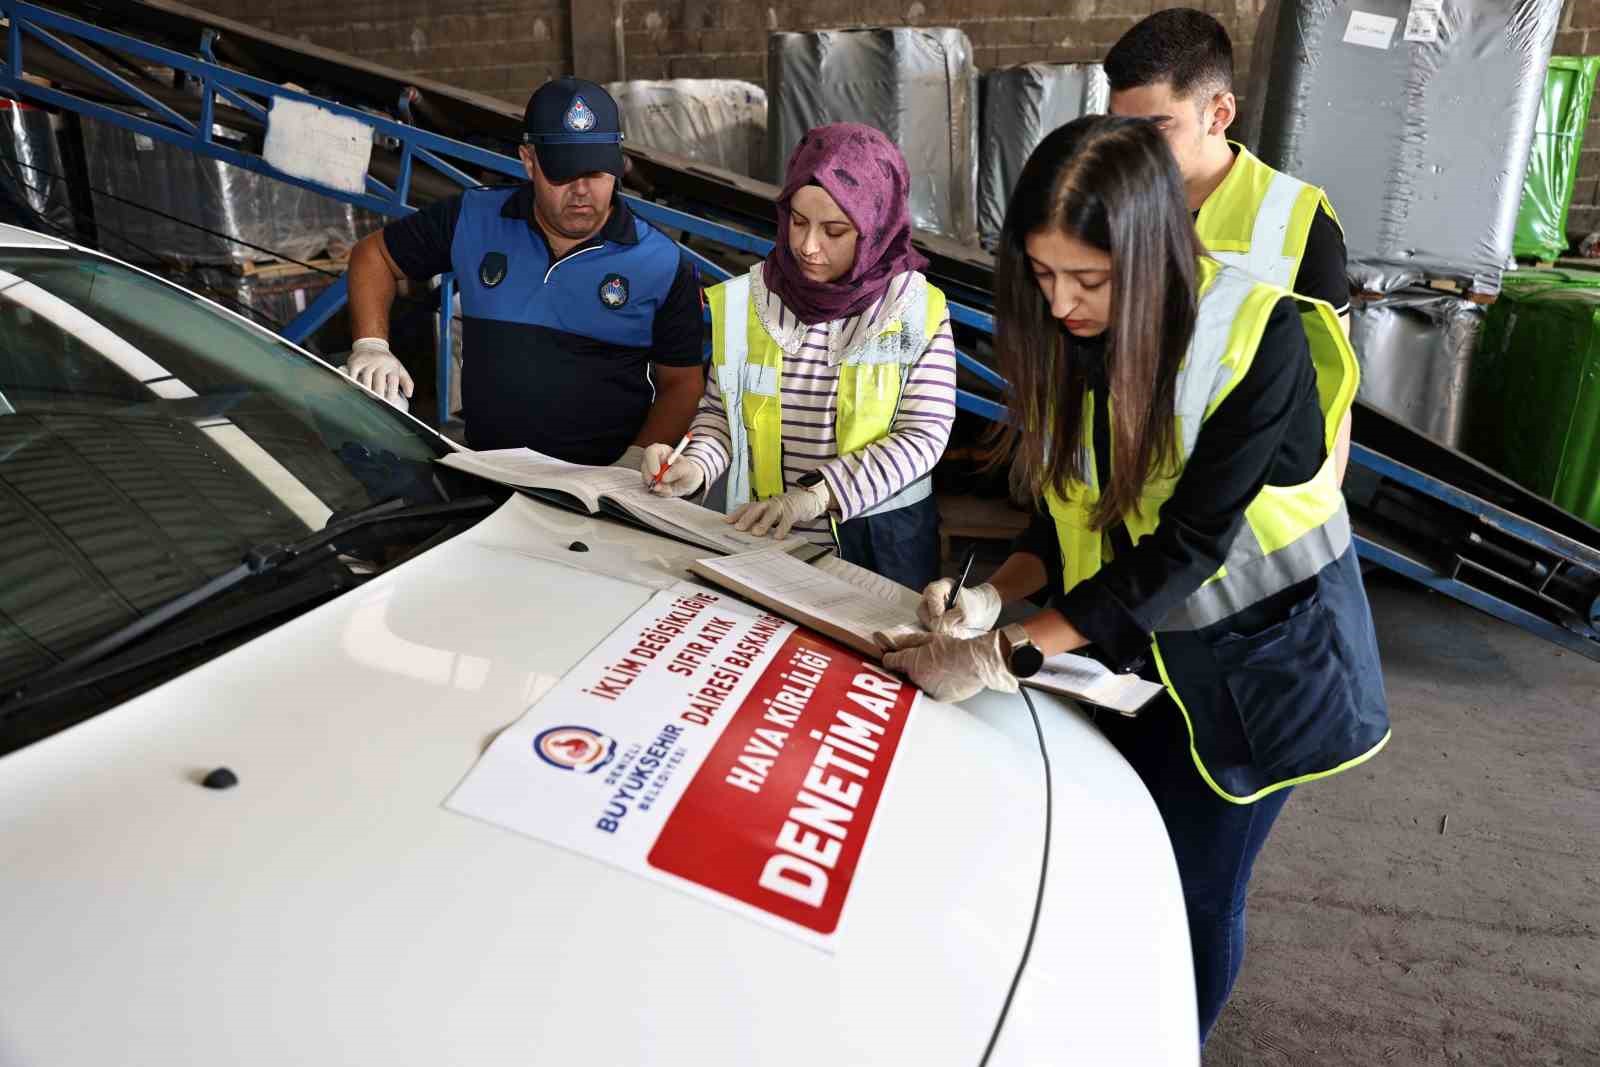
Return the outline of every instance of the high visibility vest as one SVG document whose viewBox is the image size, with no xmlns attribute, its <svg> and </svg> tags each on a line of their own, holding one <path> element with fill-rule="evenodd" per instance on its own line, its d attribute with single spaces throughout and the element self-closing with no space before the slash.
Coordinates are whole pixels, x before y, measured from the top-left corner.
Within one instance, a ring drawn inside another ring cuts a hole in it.
<svg viewBox="0 0 1600 1067">
<path fill-rule="evenodd" d="M 1335 222 L 1339 221 L 1323 190 L 1269 167 L 1242 146 L 1234 145 L 1238 154 L 1227 176 L 1203 205 L 1196 220 L 1196 233 L 1213 257 L 1256 278 L 1287 290 L 1292 288 L 1304 256 L 1310 228 L 1319 209 L 1326 209 Z"/>
<path fill-rule="evenodd" d="M 1351 526 L 1334 470 L 1334 442 L 1340 422 L 1352 404 L 1358 385 L 1358 364 L 1330 306 L 1320 301 L 1302 301 L 1323 415 L 1327 458 L 1311 481 L 1291 487 L 1266 486 L 1246 508 L 1243 521 L 1218 571 L 1156 627 L 1151 648 L 1163 681 L 1189 725 L 1193 762 L 1210 787 L 1226 800 L 1245 803 L 1277 788 L 1337 773 L 1370 758 L 1387 740 L 1387 733 L 1368 749 L 1340 755 L 1336 765 L 1240 797 L 1220 787 L 1193 742 L 1196 728 L 1183 699 L 1184 679 L 1171 677 L 1161 656 L 1161 634 L 1209 628 L 1268 598 L 1314 576 L 1341 557 L 1351 545 Z M 1156 530 L 1162 506 L 1172 495 L 1204 423 L 1248 373 L 1272 309 L 1288 293 L 1209 260 L 1201 260 L 1201 298 L 1194 334 L 1176 383 L 1177 469 L 1160 471 L 1144 485 L 1137 510 L 1123 517 L 1133 543 Z M 1100 493 L 1093 449 L 1094 396 L 1084 395 L 1082 458 L 1083 482 L 1074 482 L 1065 495 L 1047 488 L 1045 497 L 1057 531 L 1063 563 L 1063 588 L 1068 590 L 1096 573 L 1111 555 L 1110 538 L 1090 524 Z"/>
<path fill-rule="evenodd" d="M 730 511 L 754 499 L 766 499 L 786 492 L 783 476 L 781 379 L 784 351 L 768 333 L 751 304 L 751 277 L 747 273 L 713 287 L 707 293 L 713 323 L 712 365 L 727 417 L 731 444 L 725 507 Z M 889 435 L 905 379 L 947 317 L 947 301 L 941 290 L 925 282 L 903 315 L 884 322 L 878 335 L 843 358 L 835 403 L 837 447 L 841 456 L 857 451 Z M 925 476 L 862 514 L 878 514 L 920 502 L 932 494 L 931 478 Z"/>
</svg>

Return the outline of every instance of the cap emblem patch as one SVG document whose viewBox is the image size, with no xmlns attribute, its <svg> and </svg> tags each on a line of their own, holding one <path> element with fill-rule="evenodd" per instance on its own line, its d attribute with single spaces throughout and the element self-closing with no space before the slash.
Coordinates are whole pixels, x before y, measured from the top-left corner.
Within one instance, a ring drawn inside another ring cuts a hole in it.
<svg viewBox="0 0 1600 1067">
<path fill-rule="evenodd" d="M 597 123 L 597 117 L 581 96 L 575 96 L 572 103 L 563 120 L 566 129 L 573 132 L 584 133 L 591 131 Z"/>
</svg>

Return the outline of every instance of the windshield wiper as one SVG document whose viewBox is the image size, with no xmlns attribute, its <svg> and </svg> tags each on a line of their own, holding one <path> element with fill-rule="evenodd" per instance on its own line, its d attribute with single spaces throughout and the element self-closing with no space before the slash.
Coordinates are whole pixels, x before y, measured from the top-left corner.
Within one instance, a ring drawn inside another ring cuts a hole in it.
<svg viewBox="0 0 1600 1067">
<path fill-rule="evenodd" d="M 32 680 L 21 695 L 0 705 L 0 724 L 9 723 L 28 709 L 51 701 L 65 693 L 95 685 L 215 642 L 281 615 L 297 613 L 359 585 L 359 580 L 341 567 L 314 569 L 282 585 L 231 606 L 221 616 L 196 619 L 176 625 L 132 647 L 110 654 L 72 675 L 51 680 Z M 10 749 L 0 733 L 0 755 Z"/>
<path fill-rule="evenodd" d="M 408 506 L 403 498 L 396 498 L 350 514 L 305 537 L 286 544 L 266 543 L 248 550 L 240 564 L 111 633 L 60 662 L 29 677 L 0 697 L 0 713 L 10 714 L 22 702 L 34 703 L 34 695 L 44 689 L 59 693 L 61 687 L 50 684 L 61 679 L 71 689 L 75 683 L 71 676 L 83 671 L 176 618 L 224 594 L 248 580 L 277 571 L 310 557 L 325 558 L 337 551 L 333 543 L 355 530 L 380 524 L 443 518 L 488 511 L 497 506 L 492 498 L 480 495 L 440 504 Z"/>
</svg>

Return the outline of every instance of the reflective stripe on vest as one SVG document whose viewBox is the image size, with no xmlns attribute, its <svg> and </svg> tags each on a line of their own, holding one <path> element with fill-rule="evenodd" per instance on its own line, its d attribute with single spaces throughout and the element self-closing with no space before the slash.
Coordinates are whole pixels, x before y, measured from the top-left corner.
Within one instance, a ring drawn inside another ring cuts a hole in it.
<svg viewBox="0 0 1600 1067">
<path fill-rule="evenodd" d="M 743 402 L 745 391 L 741 380 L 746 362 L 746 320 L 748 312 L 749 277 L 744 275 L 708 290 L 708 299 L 713 321 L 713 366 L 728 422 L 734 460 L 727 471 L 726 496 L 729 511 L 751 499 L 748 437 L 744 428 Z"/>
<path fill-rule="evenodd" d="M 713 321 L 713 367 L 728 419 L 731 452 L 725 505 L 730 512 L 750 501 L 783 494 L 781 377 L 783 352 L 751 310 L 751 276 L 746 273 L 708 291 Z M 898 408 L 901 389 L 911 366 L 920 358 L 947 315 L 947 302 L 941 291 L 926 282 L 901 319 L 891 320 L 873 341 L 849 354 L 841 368 L 835 400 L 835 431 L 839 455 L 854 453 L 888 435 Z M 917 503 L 932 495 L 931 476 L 924 476 L 861 514 L 873 516 Z"/>
<path fill-rule="evenodd" d="M 1323 191 L 1267 166 L 1240 145 L 1238 155 L 1227 176 L 1204 204 L 1196 220 L 1197 235 L 1216 259 L 1263 281 L 1284 288 L 1291 288 L 1297 277 L 1317 209 L 1327 203 Z"/>
</svg>

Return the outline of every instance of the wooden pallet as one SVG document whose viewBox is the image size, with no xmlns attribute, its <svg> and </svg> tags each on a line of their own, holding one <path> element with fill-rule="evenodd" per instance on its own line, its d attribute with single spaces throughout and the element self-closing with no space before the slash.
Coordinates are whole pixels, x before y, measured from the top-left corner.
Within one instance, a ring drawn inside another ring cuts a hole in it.
<svg viewBox="0 0 1600 1067">
<path fill-rule="evenodd" d="M 1483 293 L 1471 290 L 1458 279 L 1450 278 L 1432 278 L 1424 280 L 1424 285 L 1430 289 L 1451 294 L 1481 306 L 1489 306 L 1497 300 L 1498 293 Z"/>
<path fill-rule="evenodd" d="M 309 261 L 304 267 L 299 263 L 276 260 L 248 261 L 238 265 L 237 270 L 241 276 L 263 281 L 292 276 L 309 272 L 308 268 L 339 274 L 345 272 L 348 267 L 348 260 L 325 258 Z"/>
<path fill-rule="evenodd" d="M 1028 527 L 1031 521 L 1028 515 L 1005 500 L 961 495 L 940 495 L 937 500 L 941 518 L 941 555 L 946 560 L 953 559 L 951 548 L 952 539 L 1011 541 Z"/>
<path fill-rule="evenodd" d="M 1456 279 L 1437 278 L 1425 279 L 1420 283 L 1423 288 L 1455 296 L 1480 306 L 1491 306 L 1498 298 L 1498 293 L 1483 293 L 1470 290 Z M 1396 294 L 1392 293 L 1387 294 L 1368 290 L 1361 290 L 1352 294 L 1353 302 L 1360 304 L 1376 303 Z"/>
</svg>

